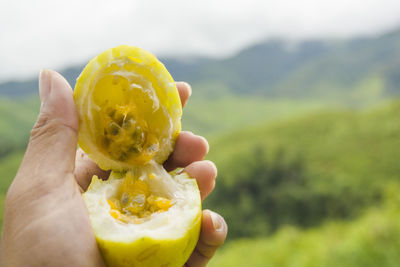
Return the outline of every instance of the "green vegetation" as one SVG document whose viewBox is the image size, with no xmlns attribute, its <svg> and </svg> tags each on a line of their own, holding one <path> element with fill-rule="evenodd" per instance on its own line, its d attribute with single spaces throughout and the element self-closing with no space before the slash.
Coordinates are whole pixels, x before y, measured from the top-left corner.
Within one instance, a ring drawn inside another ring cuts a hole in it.
<svg viewBox="0 0 400 267">
<path fill-rule="evenodd" d="M 335 221 L 329 222 L 320 227 L 307 230 L 301 230 L 295 227 L 284 227 L 275 234 L 268 238 L 244 239 L 230 242 L 218 253 L 209 266 L 227 267 L 234 266 L 275 267 L 303 267 L 338 266 L 347 267 L 362 266 L 369 267 L 376 266 L 397 267 L 400 260 L 400 226 L 399 222 L 400 210 L 399 185 L 391 184 L 385 194 L 385 201 L 380 205 L 370 209 L 359 218 L 351 222 Z"/>
<path fill-rule="evenodd" d="M 2 224 L 4 200 L 8 188 L 16 174 L 24 153 L 25 148 L 29 139 L 29 133 L 37 116 L 40 104 L 39 103 L 38 97 L 30 96 L 19 99 L 0 98 L 0 170 L 1 174 L 0 185 L 0 223 Z"/>
<path fill-rule="evenodd" d="M 21 151 L 17 151 L 15 152 L 10 154 L 6 157 L 2 158 L 0 161 L 0 169 L 2 174 L 2 178 L 0 181 L 0 195 L 5 195 L 9 186 L 11 182 L 15 176 L 22 159 L 24 153 Z"/>
<path fill-rule="evenodd" d="M 20 99 L 14 99 L 0 98 L 0 159 L 5 156 L 14 151 L 23 149 L 27 144 L 29 137 L 29 132 L 37 116 L 40 104 L 37 97 L 27 97 Z"/>
<path fill-rule="evenodd" d="M 290 224 L 305 227 L 313 226 L 332 218 L 353 219 L 365 208 L 379 203 L 384 185 L 389 182 L 400 181 L 399 153 L 400 149 L 400 124 L 398 120 L 400 113 L 400 102 L 392 102 L 370 111 L 359 112 L 351 111 L 340 111 L 322 112 L 299 118 L 235 132 L 213 142 L 209 158 L 215 161 L 220 170 L 215 191 L 206 202 L 206 206 L 215 209 L 225 215 L 230 225 L 230 237 L 255 236 L 266 235 L 274 231 L 282 225 Z"/>
</svg>

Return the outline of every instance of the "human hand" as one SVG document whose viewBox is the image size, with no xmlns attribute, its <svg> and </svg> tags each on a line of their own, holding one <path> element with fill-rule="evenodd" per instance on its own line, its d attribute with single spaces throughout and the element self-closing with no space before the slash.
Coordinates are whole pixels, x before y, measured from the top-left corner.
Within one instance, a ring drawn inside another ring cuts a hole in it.
<svg viewBox="0 0 400 267">
<path fill-rule="evenodd" d="M 87 188 L 93 175 L 106 178 L 109 173 L 102 170 L 80 150 L 76 151 L 77 143 L 78 119 L 71 88 L 62 76 L 55 72 L 46 70 L 41 73 L 39 81 L 39 91 L 42 104 L 38 120 L 33 128 L 26 153 L 16 176 L 8 191 L 5 203 L 4 220 L 0 248 L 0 265 L 4 267 L 33 266 L 97 266 L 105 266 L 97 246 L 94 234 L 91 228 L 87 211 L 81 195 Z M 214 189 L 216 169 L 212 162 L 202 160 L 208 151 L 208 145 L 206 139 L 183 131 L 178 138 L 175 149 L 165 165 L 168 170 L 183 166 L 188 174 L 196 179 L 203 199 Z M 185 266 L 205 266 L 216 250 L 224 242 L 227 232 L 227 225 L 221 216 L 210 211 L 204 210 L 200 238 L 195 250 Z M 191 93 L 190 87 L 184 83 L 176 83 L 184 107 Z"/>
</svg>

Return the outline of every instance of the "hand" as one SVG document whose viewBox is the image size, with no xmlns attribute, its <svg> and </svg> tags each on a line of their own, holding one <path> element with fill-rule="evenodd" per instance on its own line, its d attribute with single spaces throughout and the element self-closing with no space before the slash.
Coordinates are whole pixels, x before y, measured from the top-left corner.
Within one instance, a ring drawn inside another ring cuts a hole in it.
<svg viewBox="0 0 400 267">
<path fill-rule="evenodd" d="M 34 126 L 26 153 L 16 176 L 8 191 L 5 203 L 4 221 L 0 247 L 0 265 L 4 267 L 33 266 L 96 266 L 105 266 L 97 246 L 94 234 L 91 228 L 87 211 L 81 195 L 89 185 L 92 175 L 107 177 L 109 173 L 102 170 L 80 150 L 76 151 L 77 143 L 78 119 L 71 88 L 63 77 L 55 72 L 47 70 L 41 72 L 39 82 L 39 91 L 42 104 L 38 120 Z M 215 183 L 216 169 L 212 162 L 202 160 L 208 151 L 208 145 L 205 139 L 187 132 L 182 132 L 177 141 L 175 150 L 165 164 L 166 169 L 173 169 L 177 167 L 184 167 L 186 172 L 197 180 L 203 199 L 212 191 Z M 186 266 L 205 266 L 216 250 L 224 242 L 227 232 L 227 226 L 222 217 L 210 211 L 204 210 L 200 239 Z M 182 83 L 177 84 L 183 106 L 186 103 L 191 93 L 189 85 Z"/>
</svg>

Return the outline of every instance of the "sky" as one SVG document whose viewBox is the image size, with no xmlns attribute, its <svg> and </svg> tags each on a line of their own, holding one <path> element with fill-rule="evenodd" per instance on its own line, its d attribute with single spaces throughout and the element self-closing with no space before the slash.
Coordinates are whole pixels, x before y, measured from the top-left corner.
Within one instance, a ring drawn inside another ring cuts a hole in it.
<svg viewBox="0 0 400 267">
<path fill-rule="evenodd" d="M 122 44 L 136 45 L 150 51 L 159 56 L 171 56 L 183 58 L 196 56 L 225 57 L 233 55 L 242 49 L 252 44 L 273 38 L 279 38 L 298 41 L 310 38 L 350 38 L 356 36 L 380 34 L 400 27 L 400 0 L 394 0 L 223 0 L 203 0 L 199 1 L 183 0 L 63 0 L 0 0 L 0 82 L 12 79 L 24 79 L 34 77 L 43 67 L 61 70 L 66 67 L 85 63 L 92 57 L 106 49 Z"/>
</svg>

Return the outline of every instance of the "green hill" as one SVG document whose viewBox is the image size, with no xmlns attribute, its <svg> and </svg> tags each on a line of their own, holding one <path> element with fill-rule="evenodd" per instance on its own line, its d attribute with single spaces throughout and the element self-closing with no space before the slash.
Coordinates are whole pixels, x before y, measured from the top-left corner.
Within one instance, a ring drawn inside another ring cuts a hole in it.
<svg viewBox="0 0 400 267">
<path fill-rule="evenodd" d="M 220 170 L 215 191 L 207 201 L 206 206 L 215 209 L 225 215 L 230 226 L 230 238 L 245 236 L 254 236 L 267 235 L 286 224 L 313 227 L 324 221 L 335 218 L 351 219 L 359 215 L 365 208 L 378 203 L 382 196 L 382 190 L 386 183 L 400 180 L 400 122 L 400 101 L 386 104 L 367 111 L 326 111 L 312 114 L 298 118 L 234 132 L 211 142 L 209 159 L 215 161 Z"/>
<path fill-rule="evenodd" d="M 39 104 L 38 97 L 26 97 L 19 99 L 0 98 L 0 159 L 13 151 L 25 148 L 29 138 L 29 133 L 37 116 L 39 108 Z"/>
<path fill-rule="evenodd" d="M 309 40 L 295 44 L 286 42 L 282 40 L 272 40 L 249 47 L 231 57 L 219 60 L 204 59 L 188 61 L 166 60 L 166 65 L 177 80 L 186 80 L 196 85 L 206 82 L 223 84 L 231 93 L 241 95 L 252 95 L 272 97 L 297 98 L 339 99 L 354 105 L 364 98 L 395 96 L 400 94 L 399 66 L 400 52 L 400 31 L 395 31 L 373 37 L 363 37 L 346 40 Z M 217 87 L 203 87 L 206 94 L 212 94 L 217 91 Z M 366 90 L 359 90 L 361 87 L 368 87 Z M 371 83 L 373 88 L 366 86 Z"/>
</svg>

